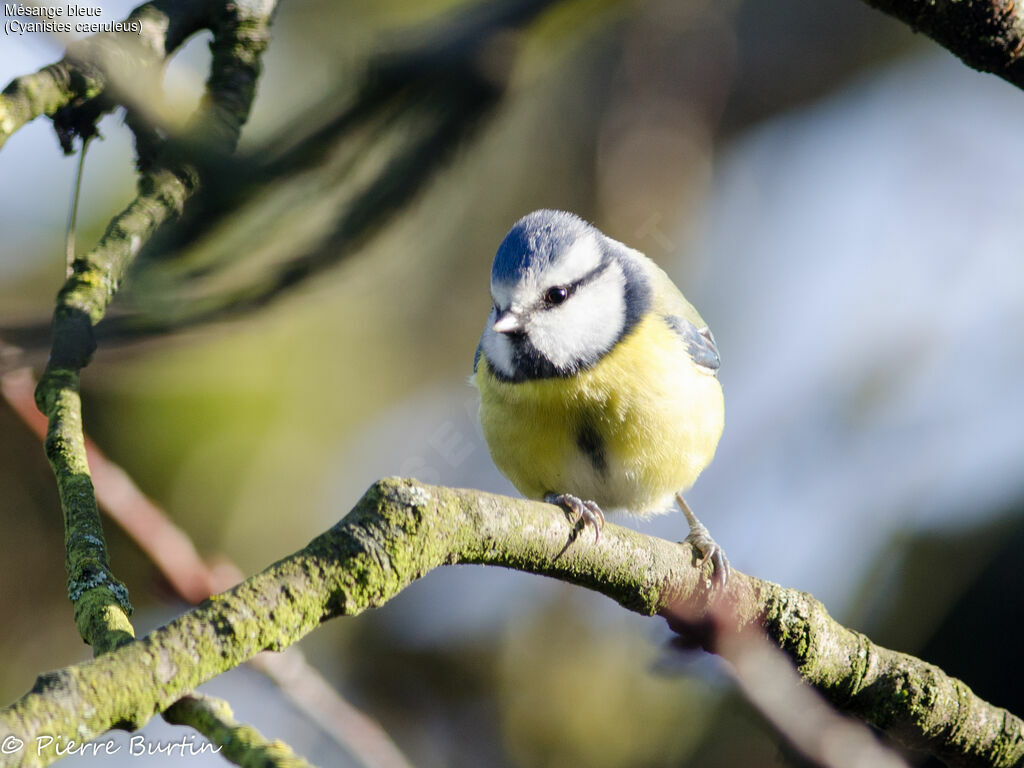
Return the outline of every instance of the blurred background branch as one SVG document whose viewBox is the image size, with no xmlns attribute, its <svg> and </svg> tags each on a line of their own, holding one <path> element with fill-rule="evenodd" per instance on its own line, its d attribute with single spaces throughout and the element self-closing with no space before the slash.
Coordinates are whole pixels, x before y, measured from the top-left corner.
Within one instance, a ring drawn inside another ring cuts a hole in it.
<svg viewBox="0 0 1024 768">
<path fill-rule="evenodd" d="M 903 21 L 915 31 L 927 35 L 962 60 L 966 65 L 983 72 L 995 74 L 1019 88 L 1024 88 L 1024 15 L 1015 0 L 983 0 L 968 2 L 949 0 L 926 2 L 919 0 L 864 0 L 870 5 Z"/>
<path fill-rule="evenodd" d="M 522 29 L 557 2 L 550 0 L 513 0 L 470 8 L 399 42 L 396 49 L 369 62 L 356 95 L 346 100 L 332 93 L 257 147 L 237 156 L 208 152 L 189 155 L 200 162 L 200 175 L 207 181 L 182 221 L 166 229 L 140 253 L 127 306 L 97 326 L 97 339 L 106 343 L 165 333 L 258 309 L 349 257 L 415 198 L 438 172 L 450 163 L 453 153 L 500 104 L 516 60 Z M 264 227 L 254 226 L 248 242 L 223 246 L 198 261 L 182 257 L 227 224 L 236 229 L 241 221 L 260 222 L 281 204 L 272 190 L 287 190 L 290 205 L 309 209 L 302 240 L 312 243 L 296 250 L 295 233 L 289 229 L 268 235 Z M 14 347 L 37 349 L 48 332 L 44 323 L 0 329 L 0 337 Z M 594 13 L 605 14 L 618 3 L 564 3 L 581 22 Z M 287 259 L 266 263 L 258 252 L 288 253 Z M 315 168 L 317 179 L 312 186 L 301 178 Z M 241 280 L 229 272 L 243 270 Z"/>
<path fill-rule="evenodd" d="M 89 133 L 88 125 L 119 104 L 139 105 L 140 110 L 156 107 L 152 100 L 153 93 L 140 93 L 152 80 L 136 78 L 138 74 L 160 66 L 188 37 L 211 24 L 210 5 L 199 0 L 173 2 L 159 1 L 138 6 L 125 20 L 133 29 L 121 32 L 103 32 L 70 45 L 65 58 L 34 73 L 15 77 L 0 94 L 0 147 L 25 124 L 42 115 L 53 118 L 66 154 L 72 151 L 72 141 L 75 136 Z M 109 88 L 121 98 L 104 93 Z"/>
<path fill-rule="evenodd" d="M 350 98 L 331 93 L 245 154 L 233 155 L 177 144 L 202 166 L 208 181 L 181 221 L 167 227 L 142 250 L 133 277 L 134 287 L 116 314 L 100 323 L 96 336 L 108 343 L 161 335 L 257 310 L 352 255 L 424 190 L 434 176 L 451 162 L 452 155 L 502 103 L 526 28 L 551 7 L 566 7 L 562 23 L 591 28 L 595 18 L 615 19 L 614 9 L 631 5 L 625 0 L 510 0 L 460 9 L 392 43 L 392 50 L 366 63 L 361 85 Z M 171 22 L 161 2 L 137 8 L 129 18 L 143 21 L 144 65 L 131 59 L 102 63 L 106 51 L 132 51 L 123 45 L 109 46 L 103 36 L 84 42 L 73 55 L 29 77 L 15 79 L 5 91 L 15 128 L 40 113 L 53 116 L 67 150 L 74 135 L 88 135 L 89 125 L 118 103 L 128 104 L 137 138 L 157 127 L 170 131 L 169 110 L 153 111 L 152 87 L 140 92 L 139 67 L 150 71 L 192 34 L 213 23 L 196 2 L 175 10 Z M 867 2 L 936 40 L 974 68 L 999 75 L 1017 86 L 1024 86 L 1024 20 L 1013 2 Z M 259 221 L 279 207 L 268 193 L 276 186 L 291 184 L 291 203 L 312 208 L 308 231 L 299 239 L 289 229 L 266 240 L 229 241 L 190 258 L 182 258 L 223 231 L 228 213 L 235 229 L 241 221 Z M 48 334 L 46 323 L 0 327 L 0 336 L 9 346 L 30 351 L 40 349 Z M 316 186 L 295 182 L 320 165 Z M 262 260 L 254 251 L 276 253 L 274 261 Z M 39 104 L 28 110 L 26 92 Z M 74 88 L 56 86 L 70 80 Z"/>
</svg>

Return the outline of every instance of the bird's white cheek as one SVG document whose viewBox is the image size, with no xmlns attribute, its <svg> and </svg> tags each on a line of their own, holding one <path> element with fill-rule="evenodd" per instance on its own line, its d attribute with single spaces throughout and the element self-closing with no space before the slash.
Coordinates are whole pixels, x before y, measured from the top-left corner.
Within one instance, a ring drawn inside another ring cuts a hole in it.
<svg viewBox="0 0 1024 768">
<path fill-rule="evenodd" d="M 585 287 L 562 306 L 539 313 L 531 320 L 528 330 L 531 340 L 538 350 L 557 367 L 567 369 L 594 362 L 616 342 L 625 324 L 625 305 L 622 282 L 613 277 Z"/>
<path fill-rule="evenodd" d="M 491 327 L 493 320 L 489 318 L 488 326 L 483 335 L 481 344 L 483 352 L 491 366 L 507 377 L 512 377 L 516 374 L 513 362 L 513 353 L 510 341 L 505 335 L 495 332 Z"/>
</svg>

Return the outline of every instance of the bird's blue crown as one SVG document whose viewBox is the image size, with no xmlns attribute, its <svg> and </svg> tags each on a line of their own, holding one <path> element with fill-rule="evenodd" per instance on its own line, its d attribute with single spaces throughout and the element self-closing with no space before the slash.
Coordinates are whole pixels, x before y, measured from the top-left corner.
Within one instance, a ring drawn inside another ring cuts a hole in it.
<svg viewBox="0 0 1024 768">
<path fill-rule="evenodd" d="M 583 234 L 594 229 L 591 225 L 577 216 L 568 212 L 544 209 L 532 212 L 515 223 L 500 244 L 493 263 L 491 277 L 493 283 L 515 283 L 528 271 L 541 272 Z"/>
</svg>

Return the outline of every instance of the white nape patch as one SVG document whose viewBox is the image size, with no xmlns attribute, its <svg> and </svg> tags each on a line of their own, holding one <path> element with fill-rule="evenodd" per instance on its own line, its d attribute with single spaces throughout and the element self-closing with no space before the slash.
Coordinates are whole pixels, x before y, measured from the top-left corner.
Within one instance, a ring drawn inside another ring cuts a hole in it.
<svg viewBox="0 0 1024 768">
<path fill-rule="evenodd" d="M 535 348 L 554 365 L 562 370 L 578 368 L 583 364 L 592 363 L 613 346 L 625 326 L 626 309 L 625 302 L 625 276 L 617 262 L 612 261 L 605 270 L 592 281 L 583 285 L 562 305 L 531 313 L 526 324 L 527 333 Z M 563 283 L 545 281 L 549 286 Z M 578 270 L 572 279 L 578 278 L 582 273 Z"/>
</svg>

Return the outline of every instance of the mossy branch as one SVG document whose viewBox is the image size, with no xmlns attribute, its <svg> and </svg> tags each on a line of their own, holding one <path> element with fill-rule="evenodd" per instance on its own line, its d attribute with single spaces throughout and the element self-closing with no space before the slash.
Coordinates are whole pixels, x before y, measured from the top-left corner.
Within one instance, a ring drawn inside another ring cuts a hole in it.
<svg viewBox="0 0 1024 768">
<path fill-rule="evenodd" d="M 119 105 L 145 117 L 141 122 L 136 115 L 131 122 L 136 134 L 143 122 L 162 127 L 168 133 L 176 133 L 161 119 L 158 107 L 159 78 L 166 60 L 193 34 L 207 29 L 213 32 L 211 75 L 207 83 L 205 128 L 211 140 L 204 143 L 218 149 L 233 148 L 241 124 L 245 122 L 253 98 L 259 57 L 267 43 L 266 32 L 277 0 L 241 0 L 237 2 L 210 2 L 206 0 L 155 0 L 137 7 L 122 21 L 128 31 L 100 33 L 71 43 L 64 58 L 33 73 L 14 78 L 0 94 L 0 148 L 20 128 L 40 115 L 53 118 L 64 149 L 70 154 L 73 135 L 91 135 L 97 118 Z"/>
<path fill-rule="evenodd" d="M 135 10 L 128 19 L 139 24 L 138 40 L 118 34 L 98 35 L 75 44 L 64 60 L 33 75 L 15 80 L 0 96 L 0 146 L 13 131 L 40 113 L 52 115 L 63 145 L 69 150 L 74 136 L 91 137 L 100 114 L 118 103 L 130 108 L 129 122 L 135 132 L 140 175 L 137 198 L 111 222 L 97 246 L 70 264 L 70 273 L 57 298 L 50 358 L 35 393 L 38 407 L 48 420 L 45 450 L 55 474 L 64 515 L 68 588 L 80 633 L 98 655 L 132 641 L 134 636 L 127 590 L 110 569 L 87 457 L 79 392 L 79 376 L 96 347 L 92 329 L 101 320 L 131 262 L 161 224 L 181 212 L 185 202 L 198 187 L 201 174 L 194 164 L 206 152 L 225 154 L 233 151 L 251 108 L 275 0 L 244 0 L 214 4 L 207 2 L 150 3 Z M 160 139 L 151 126 L 153 114 L 137 84 L 152 85 L 158 65 L 190 34 L 203 26 L 213 30 L 211 72 L 204 97 L 187 131 L 173 143 Z M 226 758 L 241 765 L 308 766 L 282 742 L 269 743 L 252 728 L 235 722 L 227 704 L 205 697 L 190 696 L 178 701 L 165 715 L 169 721 L 192 725 L 219 746 Z M 73 728 L 65 738 L 51 738 L 47 763 L 70 738 L 83 739 Z M 30 760 L 37 743 L 15 751 L 16 760 Z M 5 742 L 2 754 L 9 757 L 12 742 Z M 131 78 L 141 70 L 151 77 Z"/>
<path fill-rule="evenodd" d="M 111 572 L 86 455 L 79 394 L 79 375 L 96 348 L 92 330 L 104 315 L 130 263 L 161 224 L 179 213 L 199 184 L 199 171 L 180 157 L 180 148 L 147 143 L 145 156 L 139 162 L 147 170 L 140 175 L 138 197 L 112 221 L 95 249 L 71 262 L 71 274 L 58 294 L 54 316 L 52 352 L 36 391 L 37 407 L 50 420 L 45 448 L 56 478 L 64 516 L 69 598 L 74 602 L 76 623 L 84 639 L 99 653 L 128 641 L 133 637 L 127 591 Z M 216 15 L 208 3 L 184 3 L 174 22 L 165 19 L 164 30 L 177 29 L 171 42 L 180 43 L 181 31 L 198 20 L 184 13 L 203 7 L 214 33 L 211 73 L 204 98 L 192 121 L 191 143 L 223 152 L 233 151 L 251 106 L 274 5 L 273 0 L 225 3 Z M 89 40 L 93 49 L 125 51 L 119 41 L 98 36 Z M 153 3 L 133 11 L 133 17 L 152 19 L 162 6 Z M 97 67 L 95 81 L 102 87 L 105 70 Z"/>
<path fill-rule="evenodd" d="M 969 67 L 996 75 L 1024 90 L 1024 12 L 1016 0 L 863 0 L 869 5 L 894 16 L 909 25 L 914 31 L 923 33 L 956 55 Z"/>
<path fill-rule="evenodd" d="M 112 86 L 128 84 L 129 76 L 158 66 L 192 34 L 209 26 L 212 4 L 201 0 L 158 0 L 137 7 L 124 21 L 139 31 L 101 33 L 71 44 L 64 58 L 33 73 L 13 79 L 0 94 L 0 147 L 23 125 L 41 115 L 55 117 L 61 109 L 81 107 L 105 93 Z M 106 110 L 130 98 L 123 92 L 120 97 L 108 100 Z"/>
<path fill-rule="evenodd" d="M 608 524 L 597 545 L 587 536 L 576 538 L 572 525 L 551 506 L 473 491 L 429 486 L 411 480 L 390 479 L 377 482 L 343 520 L 298 552 L 146 636 L 92 660 L 40 677 L 30 693 L 0 713 L 0 741 L 9 734 L 32 746 L 42 734 L 92 739 L 114 726 L 137 728 L 193 688 L 264 650 L 281 650 L 329 619 L 379 606 L 438 565 L 461 563 L 496 565 L 548 576 L 592 589 L 643 615 L 667 615 L 676 627 L 683 612 L 690 632 L 708 614 L 707 584 L 690 548 Z M 719 634 L 759 627 L 791 657 L 803 679 L 821 691 L 836 707 L 868 721 L 910 747 L 931 752 L 952 765 L 1024 766 L 1024 723 L 1015 716 L 976 697 L 966 685 L 919 659 L 877 646 L 865 636 L 839 625 L 812 596 L 735 572 L 722 599 L 730 604 L 729 625 L 716 627 Z M 21 765 L 46 764 L 55 756 L 27 750 Z"/>
<path fill-rule="evenodd" d="M 168 723 L 192 726 L 217 747 L 219 755 L 244 768 L 312 768 L 311 764 L 295 754 L 289 746 L 278 740 L 268 742 L 255 728 L 237 723 L 227 702 L 207 695 L 190 694 L 176 701 L 163 715 Z"/>
</svg>

